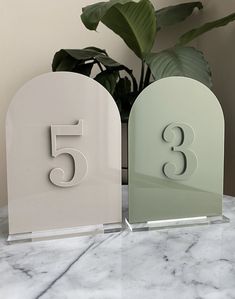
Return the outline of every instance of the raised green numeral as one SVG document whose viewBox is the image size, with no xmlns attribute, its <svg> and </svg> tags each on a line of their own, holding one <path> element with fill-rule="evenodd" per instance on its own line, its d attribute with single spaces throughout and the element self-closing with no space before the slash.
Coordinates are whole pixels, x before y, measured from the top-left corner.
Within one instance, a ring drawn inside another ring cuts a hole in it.
<svg viewBox="0 0 235 299">
<path fill-rule="evenodd" d="M 190 178 L 197 168 L 197 158 L 194 152 L 191 150 L 189 148 L 193 142 L 194 138 L 194 132 L 192 128 L 188 125 L 183 123 L 174 122 L 176 123 L 172 123 L 165 128 L 163 134 L 163 140 L 167 142 L 173 144 L 175 137 L 174 130 L 178 129 L 181 133 L 181 143 L 177 146 L 172 146 L 172 151 L 176 152 L 180 152 L 184 157 L 184 161 L 183 170 L 178 174 L 176 167 L 173 163 L 168 162 L 164 164 L 163 168 L 163 172 L 168 179 L 177 180 L 186 180 Z"/>
</svg>

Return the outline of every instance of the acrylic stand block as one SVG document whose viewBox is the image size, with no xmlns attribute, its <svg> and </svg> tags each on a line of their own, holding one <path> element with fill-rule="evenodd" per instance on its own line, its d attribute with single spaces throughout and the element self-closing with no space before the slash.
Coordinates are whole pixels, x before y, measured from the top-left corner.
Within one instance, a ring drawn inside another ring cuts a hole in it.
<svg viewBox="0 0 235 299">
<path fill-rule="evenodd" d="M 45 231 L 41 231 L 28 233 L 10 234 L 8 237 L 7 242 L 10 244 L 21 242 L 30 242 L 46 240 L 51 240 L 56 239 L 76 237 L 83 236 L 101 234 L 114 233 L 119 232 L 123 230 L 123 227 L 121 223 L 114 223 L 110 224 L 106 224 L 86 226 L 82 226 L 74 228 L 57 229 Z"/>
<path fill-rule="evenodd" d="M 133 224 L 129 223 L 128 219 L 125 219 L 125 222 L 128 229 L 133 232 L 143 231 L 156 230 L 166 229 L 171 228 L 186 227 L 191 226 L 206 225 L 217 224 L 228 223 L 230 222 L 229 218 L 226 217 L 222 215 L 223 216 L 199 217 L 187 218 L 175 219 L 165 220 L 151 221 L 143 223 L 135 223 Z"/>
</svg>

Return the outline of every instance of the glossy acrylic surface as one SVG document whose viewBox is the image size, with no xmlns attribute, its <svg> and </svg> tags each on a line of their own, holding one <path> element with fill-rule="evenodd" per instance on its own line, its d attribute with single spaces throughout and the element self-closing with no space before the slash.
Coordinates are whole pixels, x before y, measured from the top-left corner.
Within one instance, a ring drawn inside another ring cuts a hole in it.
<svg viewBox="0 0 235 299">
<path fill-rule="evenodd" d="M 222 215 L 223 173 L 224 145 L 224 122 L 222 110 L 216 97 L 207 87 L 192 79 L 180 77 L 170 77 L 158 81 L 152 84 L 143 91 L 136 101 L 132 109 L 129 122 L 129 222 L 134 223 L 170 219 Z"/>
<path fill-rule="evenodd" d="M 45 74 L 34 79 L 25 84 L 18 92 L 11 103 L 8 111 L 6 123 L 8 188 L 9 222 L 10 234 L 23 233 L 76 227 L 84 225 L 89 225 L 115 223 L 121 221 L 121 124 L 118 109 L 112 97 L 99 83 L 87 77 L 72 73 L 61 72 Z"/>
</svg>

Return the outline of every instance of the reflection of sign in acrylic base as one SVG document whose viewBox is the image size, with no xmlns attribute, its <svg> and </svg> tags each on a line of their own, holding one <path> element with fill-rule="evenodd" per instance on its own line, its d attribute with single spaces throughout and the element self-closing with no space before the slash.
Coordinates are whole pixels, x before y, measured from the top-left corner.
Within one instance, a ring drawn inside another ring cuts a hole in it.
<svg viewBox="0 0 235 299">
<path fill-rule="evenodd" d="M 9 240 L 38 239 L 59 236 L 67 236 L 88 233 L 117 230 L 121 228 L 121 124 L 118 109 L 112 97 L 100 84 L 93 80 L 84 76 L 72 73 L 61 72 L 45 74 L 30 81 L 19 90 L 10 105 L 6 123 L 9 222 Z"/>
<path fill-rule="evenodd" d="M 131 230 L 158 228 L 180 225 L 187 225 L 211 223 L 215 223 L 227 221 L 222 215 L 222 210 L 224 142 L 224 122 L 222 110 L 217 99 L 209 89 L 197 81 L 188 78 L 176 77 L 171 77 L 159 81 L 152 84 L 142 92 L 136 101 L 132 109 L 129 122 L 129 217 L 126 221 Z"/>
</svg>

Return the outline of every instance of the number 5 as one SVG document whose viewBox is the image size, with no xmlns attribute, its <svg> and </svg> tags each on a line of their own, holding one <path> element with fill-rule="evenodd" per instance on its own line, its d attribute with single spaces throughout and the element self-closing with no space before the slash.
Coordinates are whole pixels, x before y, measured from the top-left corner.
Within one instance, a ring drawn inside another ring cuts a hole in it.
<svg viewBox="0 0 235 299">
<path fill-rule="evenodd" d="M 79 184 L 84 177 L 86 176 L 87 172 L 87 161 L 83 153 L 76 149 L 72 148 L 65 148 L 57 149 L 56 140 L 57 136 L 83 136 L 83 121 L 81 120 L 75 125 L 51 125 L 51 153 L 52 157 L 56 158 L 58 156 L 63 154 L 67 154 L 71 156 L 73 160 L 74 164 L 74 173 L 72 179 L 69 181 L 64 181 L 64 176 L 65 174 L 63 169 L 59 168 L 55 168 L 51 170 L 49 176 L 51 183 L 59 187 L 71 187 Z"/>
</svg>

